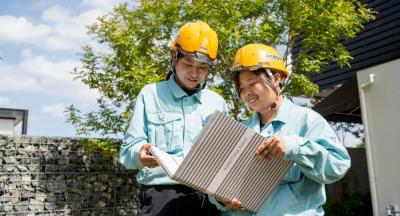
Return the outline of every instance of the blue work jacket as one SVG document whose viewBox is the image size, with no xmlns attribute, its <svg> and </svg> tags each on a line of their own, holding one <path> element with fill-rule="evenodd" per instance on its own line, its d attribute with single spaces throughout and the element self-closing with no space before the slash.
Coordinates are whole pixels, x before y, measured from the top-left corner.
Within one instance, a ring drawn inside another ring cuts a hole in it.
<svg viewBox="0 0 400 216">
<path fill-rule="evenodd" d="M 183 158 L 189 151 L 198 135 L 216 109 L 227 114 L 227 107 L 223 98 L 216 93 L 208 89 L 204 89 L 190 96 L 177 84 L 173 75 L 172 75 L 169 80 L 153 84 L 146 85 L 141 91 L 137 97 L 132 120 L 125 136 L 120 152 L 120 162 L 129 169 L 138 169 L 139 171 L 136 177 L 138 183 L 148 185 L 173 184 L 178 184 L 169 178 L 160 166 L 153 168 L 144 167 L 139 159 L 140 150 L 143 144 L 148 143 L 153 144 L 160 149 L 174 156 Z"/>
<path fill-rule="evenodd" d="M 269 137 L 275 134 L 279 135 L 283 138 L 285 146 L 285 152 L 284 159 L 294 161 L 294 165 L 292 167 L 262 206 L 258 212 L 249 212 L 229 209 L 217 202 L 214 198 L 210 196 L 210 201 L 216 205 L 219 209 L 224 210 L 223 216 L 279 216 L 283 215 L 288 216 L 296 215 L 300 216 L 312 216 L 325 214 L 321 206 L 326 202 L 325 185 L 340 180 L 345 174 L 350 166 L 350 158 L 346 149 L 339 141 L 335 133 L 326 120 L 313 110 L 293 104 L 291 101 L 285 98 L 281 105 L 275 118 L 269 123 L 260 128 L 260 118 L 258 112 L 243 123 L 265 137 Z"/>
</svg>

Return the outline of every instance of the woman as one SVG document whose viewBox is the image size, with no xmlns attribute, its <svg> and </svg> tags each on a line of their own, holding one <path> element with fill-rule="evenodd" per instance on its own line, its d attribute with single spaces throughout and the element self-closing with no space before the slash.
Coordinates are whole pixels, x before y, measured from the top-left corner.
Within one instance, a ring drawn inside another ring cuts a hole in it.
<svg viewBox="0 0 400 216">
<path fill-rule="evenodd" d="M 274 157 L 282 157 L 286 160 L 294 161 L 294 165 L 284 177 L 258 212 L 252 212 L 240 211 L 242 207 L 240 201 L 235 199 L 230 201 L 210 199 L 220 209 L 225 211 L 222 215 L 253 215 L 262 216 L 269 215 L 273 216 L 284 215 L 324 215 L 322 207 L 326 200 L 324 185 L 337 181 L 342 178 L 350 166 L 350 158 L 344 146 L 338 141 L 337 137 L 325 119 L 311 109 L 295 105 L 281 94 L 284 80 L 288 77 L 288 72 L 281 57 L 277 51 L 271 47 L 260 44 L 249 44 L 238 50 L 232 66 L 233 78 L 239 97 L 250 108 L 255 111 L 254 115 L 243 123 L 267 138 L 261 143 L 255 153 L 262 159 L 268 160 Z"/>
<path fill-rule="evenodd" d="M 189 151 L 196 137 L 205 125 L 208 118 L 216 110 L 227 112 L 226 104 L 221 96 L 205 88 L 206 78 L 217 55 L 218 42 L 217 35 L 205 22 L 186 23 L 179 31 L 177 38 L 172 43 L 173 53 L 171 60 L 171 70 L 167 81 L 148 85 L 142 89 L 137 98 L 132 121 L 126 134 L 120 153 L 120 162 L 130 169 L 138 169 L 137 182 L 141 185 L 139 197 L 139 215 L 218 215 L 219 211 L 211 204 L 203 193 L 179 184 L 169 178 L 158 164 L 154 157 L 149 154 L 149 147 L 153 145 L 174 156 L 183 158 Z"/>
</svg>

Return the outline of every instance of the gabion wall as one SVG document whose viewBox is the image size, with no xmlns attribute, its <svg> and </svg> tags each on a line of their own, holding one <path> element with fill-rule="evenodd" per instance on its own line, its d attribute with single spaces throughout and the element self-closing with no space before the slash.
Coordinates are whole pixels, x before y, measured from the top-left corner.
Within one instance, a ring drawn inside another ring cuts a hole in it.
<svg viewBox="0 0 400 216">
<path fill-rule="evenodd" d="M 127 170 L 118 163 L 118 158 L 105 158 L 99 155 L 85 155 L 79 145 L 79 139 L 69 138 L 32 137 L 24 136 L 0 136 L 0 215 L 103 215 L 137 215 L 137 204 L 138 186 L 134 179 L 135 173 L 131 170 Z"/>
<path fill-rule="evenodd" d="M 131 170 L 127 170 L 118 162 L 118 158 L 105 158 L 99 155 L 85 155 L 79 145 L 79 138 L 61 138 L 14 136 L 0 136 L 0 216 L 7 215 L 92 215 L 100 216 L 105 215 L 137 215 L 137 206 L 138 186 L 134 178 L 135 172 Z M 352 160 L 352 167 L 341 181 L 326 186 L 328 200 L 340 200 L 352 193 L 369 193 L 368 175 L 366 163 L 365 149 L 348 149 Z"/>
</svg>

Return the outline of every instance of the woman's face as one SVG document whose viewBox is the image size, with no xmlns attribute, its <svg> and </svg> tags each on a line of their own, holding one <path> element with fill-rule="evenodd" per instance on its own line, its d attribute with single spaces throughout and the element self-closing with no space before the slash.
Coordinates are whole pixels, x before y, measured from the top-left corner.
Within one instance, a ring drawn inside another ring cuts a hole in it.
<svg viewBox="0 0 400 216">
<path fill-rule="evenodd" d="M 241 71 L 238 78 L 239 84 L 238 86 L 239 90 L 240 98 L 254 111 L 262 113 L 271 108 L 272 103 L 276 102 L 276 95 L 275 91 L 261 80 L 254 72 L 250 71 Z"/>
<path fill-rule="evenodd" d="M 182 57 L 177 60 L 175 67 L 175 68 L 177 79 L 178 84 L 182 87 L 190 89 L 193 89 L 199 86 L 203 81 L 207 75 L 209 71 L 210 66 L 206 63 L 196 61 L 188 57 Z"/>
</svg>

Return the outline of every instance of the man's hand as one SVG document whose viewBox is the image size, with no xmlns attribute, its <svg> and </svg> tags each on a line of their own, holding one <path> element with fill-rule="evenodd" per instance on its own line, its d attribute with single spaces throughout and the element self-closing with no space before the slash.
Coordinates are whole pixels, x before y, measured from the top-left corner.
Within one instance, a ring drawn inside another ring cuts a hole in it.
<svg viewBox="0 0 400 216">
<path fill-rule="evenodd" d="M 223 199 L 215 196 L 215 199 L 219 202 L 230 208 L 238 210 L 243 210 L 243 207 L 240 201 L 236 199 L 230 200 L 231 201 L 225 200 Z"/>
<path fill-rule="evenodd" d="M 269 160 L 270 160 L 274 157 L 283 157 L 285 154 L 285 147 L 284 142 L 281 136 L 277 135 L 273 135 L 273 136 L 268 138 L 261 143 L 258 148 L 256 152 L 259 157 L 261 158 L 265 158 L 265 157 Z"/>
<path fill-rule="evenodd" d="M 144 144 L 141 149 L 140 152 L 140 156 L 139 158 L 142 164 L 146 167 L 153 168 L 158 166 L 158 164 L 154 156 L 151 155 L 150 151 L 150 147 L 155 145 L 151 144 Z"/>
</svg>

